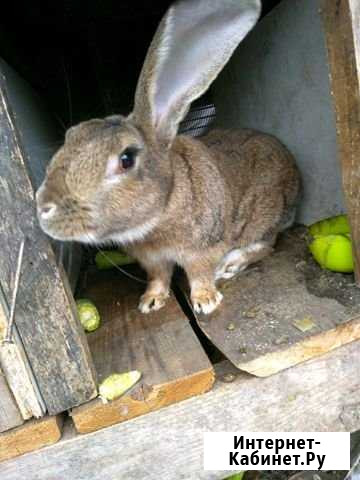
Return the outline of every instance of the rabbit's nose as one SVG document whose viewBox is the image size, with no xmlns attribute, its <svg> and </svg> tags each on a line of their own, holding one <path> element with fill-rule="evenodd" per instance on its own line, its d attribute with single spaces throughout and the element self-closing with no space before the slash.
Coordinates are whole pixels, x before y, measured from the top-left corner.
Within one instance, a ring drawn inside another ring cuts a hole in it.
<svg viewBox="0 0 360 480">
<path fill-rule="evenodd" d="M 46 203 L 46 204 L 39 206 L 38 207 L 38 213 L 41 218 L 45 220 L 50 218 L 55 214 L 57 206 L 53 203 Z"/>
</svg>

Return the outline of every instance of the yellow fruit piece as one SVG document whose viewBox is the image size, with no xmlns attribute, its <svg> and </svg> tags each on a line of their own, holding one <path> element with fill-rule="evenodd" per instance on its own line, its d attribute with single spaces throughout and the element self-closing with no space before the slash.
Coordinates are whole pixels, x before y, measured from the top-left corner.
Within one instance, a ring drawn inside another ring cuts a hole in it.
<svg viewBox="0 0 360 480">
<path fill-rule="evenodd" d="M 314 237 L 327 235 L 342 234 L 346 234 L 350 233 L 350 228 L 348 220 L 347 215 L 339 215 L 334 217 L 322 220 L 310 226 L 308 230 L 310 234 Z"/>
<path fill-rule="evenodd" d="M 352 248 L 350 235 L 340 235 L 328 235 L 315 237 L 309 246 L 311 252 L 317 262 L 324 268 L 337 272 L 348 273 L 353 272 L 354 267 L 353 263 Z"/>
<path fill-rule="evenodd" d="M 90 332 L 96 330 L 100 325 L 101 320 L 100 319 L 100 315 L 94 303 L 87 299 L 77 299 L 76 303 L 78 314 L 80 321 L 85 331 Z"/>
<path fill-rule="evenodd" d="M 135 370 L 120 374 L 116 373 L 112 374 L 105 379 L 99 386 L 99 393 L 102 398 L 106 400 L 114 400 L 122 395 L 136 384 L 140 380 L 141 376 L 141 372 Z"/>
</svg>

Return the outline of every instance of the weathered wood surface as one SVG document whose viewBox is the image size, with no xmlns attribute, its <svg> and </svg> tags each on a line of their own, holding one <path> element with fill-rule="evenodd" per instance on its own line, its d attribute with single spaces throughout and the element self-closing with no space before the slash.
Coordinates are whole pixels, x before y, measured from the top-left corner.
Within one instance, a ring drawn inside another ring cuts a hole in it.
<svg viewBox="0 0 360 480">
<path fill-rule="evenodd" d="M 59 414 L 58 416 L 46 417 L 37 420 L 33 419 L 28 421 L 23 425 L 4 433 L 0 434 L 0 462 L 28 453 L 53 444 L 58 441 L 61 437 L 63 421 L 63 417 Z M 28 478 L 26 474 L 23 478 Z M 52 477 L 57 478 L 60 480 L 60 477 Z M 1 472 L 1 464 L 0 466 L 0 474 Z M 75 478 L 70 476 L 69 478 Z"/>
<path fill-rule="evenodd" d="M 98 378 L 100 382 L 112 373 L 117 373 L 138 370 L 142 373 L 142 379 L 131 391 L 114 401 L 104 404 L 99 398 L 72 410 L 72 417 L 78 431 L 85 433 L 153 411 L 165 406 L 208 391 L 213 386 L 215 372 L 192 329 L 174 297 L 170 298 L 165 307 L 158 311 L 147 315 L 140 313 L 137 307 L 140 296 L 145 287 L 116 272 L 98 272 L 87 277 L 87 286 L 81 296 L 93 300 L 99 310 L 103 323 L 98 330 L 87 335 Z"/>
<path fill-rule="evenodd" d="M 15 427 L 21 425 L 24 421 L 8 386 L 5 378 L 3 373 L 0 368 L 0 433 Z"/>
<path fill-rule="evenodd" d="M 52 156 L 63 142 L 63 126 L 61 126 L 61 132 L 59 136 L 59 129 L 56 125 L 55 117 L 50 114 L 48 109 L 38 94 L 32 90 L 31 86 L 22 78 L 4 61 L 0 57 L 0 69 L 6 79 L 6 93 L 20 139 L 22 150 L 32 184 L 34 189 L 38 188 L 43 180 L 46 168 Z M 53 240 L 51 242 L 58 262 L 62 263 L 69 279 L 72 290 L 74 291 L 79 272 L 82 249 L 81 245 L 71 242 L 60 242 Z"/>
<path fill-rule="evenodd" d="M 307 471 L 299 472 L 291 476 L 288 480 L 344 480 L 344 471 L 323 471 L 319 472 L 318 470 L 316 471 Z"/>
<path fill-rule="evenodd" d="M 342 171 L 343 185 L 348 214 L 352 230 L 353 248 L 357 281 L 360 284 L 360 184 L 358 180 L 360 172 L 359 160 L 360 154 L 360 139 L 359 130 L 360 108 L 360 3 L 356 0 L 344 0 L 340 1 L 326 0 L 321 0 L 323 20 L 326 38 L 330 71 L 330 82 L 335 106 L 338 147 Z"/>
<path fill-rule="evenodd" d="M 220 472 L 204 472 L 202 459 L 203 433 L 209 431 L 350 431 L 360 429 L 359 373 L 360 341 L 355 341 L 319 358 L 296 366 L 267 378 L 258 378 L 238 371 L 232 366 L 235 379 L 232 383 L 223 383 L 221 379 L 228 367 L 223 365 L 213 390 L 205 394 L 91 434 L 76 436 L 69 425 L 69 430 L 65 431 L 61 442 L 45 450 L 0 465 L 1 480 L 60 480 L 74 477 L 78 480 L 118 480 L 122 478 L 129 480 L 170 478 L 174 480 L 209 480 L 223 478 Z"/>
<path fill-rule="evenodd" d="M 34 191 L 29 179 L 16 126 L 7 100 L 5 79 L 0 71 L 0 206 L 0 241 L 2 248 L 0 259 L 0 279 L 2 290 L 8 305 L 11 297 L 17 253 L 19 246 L 19 238 L 26 237 L 23 265 L 16 310 L 16 325 L 49 414 L 58 413 L 90 399 L 96 394 L 95 376 L 90 355 L 84 334 L 76 316 L 76 308 L 62 268 L 58 268 L 54 254 L 46 237 L 41 231 L 37 223 L 35 212 Z"/>
<path fill-rule="evenodd" d="M 6 331 L 8 314 L 8 308 L 0 290 L 0 364 L 8 383 L 10 389 L 15 399 L 23 418 L 28 419 L 34 416 L 40 417 L 45 414 L 46 409 L 35 379 L 24 351 L 23 345 L 15 325 L 13 329 L 13 344 L 3 344 L 2 341 Z"/>
<path fill-rule="evenodd" d="M 351 468 L 344 480 L 359 480 L 360 476 L 360 430 L 351 435 L 351 449 L 350 456 L 351 464 Z"/>
<path fill-rule="evenodd" d="M 196 315 L 200 328 L 229 360 L 240 369 L 258 376 L 267 376 L 306 360 L 321 355 L 342 345 L 360 338 L 360 291 L 354 284 L 353 276 L 332 273 L 321 269 L 310 256 L 304 237 L 305 229 L 298 228 L 283 235 L 279 241 L 274 253 L 258 264 L 223 285 L 224 300 L 219 308 L 210 315 Z M 303 320 L 307 321 L 310 328 L 304 332 L 297 324 Z"/>
</svg>

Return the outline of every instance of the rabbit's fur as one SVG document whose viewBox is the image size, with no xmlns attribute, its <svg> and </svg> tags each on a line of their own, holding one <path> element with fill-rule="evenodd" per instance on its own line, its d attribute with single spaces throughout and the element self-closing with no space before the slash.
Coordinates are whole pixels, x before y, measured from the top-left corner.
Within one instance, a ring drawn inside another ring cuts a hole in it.
<svg viewBox="0 0 360 480">
<path fill-rule="evenodd" d="M 235 47 L 253 26 L 259 16 L 260 2 L 255 0 L 183 0 L 174 4 L 162 21 L 151 45 L 137 87 L 134 111 L 127 117 L 115 116 L 83 122 L 67 132 L 64 146 L 53 157 L 45 179 L 37 194 L 38 214 L 41 226 L 52 238 L 93 243 L 115 242 L 124 246 L 141 264 L 147 272 L 149 282 L 146 291 L 141 298 L 139 308 L 145 313 L 163 306 L 168 295 L 172 271 L 176 263 L 184 268 L 190 281 L 192 302 L 197 312 L 210 313 L 220 304 L 222 296 L 214 284 L 218 278 L 229 278 L 253 262 L 270 253 L 278 232 L 291 223 L 299 187 L 299 175 L 292 156 L 280 142 L 271 136 L 249 130 L 214 130 L 200 141 L 186 136 L 176 136 L 178 126 L 192 101 L 204 92 L 230 57 Z M 136 163 L 126 169 L 122 160 L 124 151 L 129 152 Z M 192 46 L 185 43 L 190 38 L 198 43 Z M 208 58 L 209 41 L 214 58 Z"/>
</svg>

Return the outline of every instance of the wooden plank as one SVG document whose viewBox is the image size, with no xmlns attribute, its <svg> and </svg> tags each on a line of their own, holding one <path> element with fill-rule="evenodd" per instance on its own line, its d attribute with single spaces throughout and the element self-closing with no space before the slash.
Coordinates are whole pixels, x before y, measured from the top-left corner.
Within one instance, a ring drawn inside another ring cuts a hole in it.
<svg viewBox="0 0 360 480">
<path fill-rule="evenodd" d="M 360 430 L 353 433 L 350 437 L 350 450 L 351 448 L 350 457 L 350 462 L 351 468 L 349 472 L 344 480 L 355 480 L 358 476 L 360 479 Z"/>
<path fill-rule="evenodd" d="M 8 383 L 10 389 L 18 406 L 22 416 L 25 420 L 34 416 L 38 418 L 45 414 L 46 408 L 40 393 L 35 379 L 27 358 L 19 334 L 15 325 L 13 329 L 13 344 L 3 344 L 2 340 L 5 334 L 7 323 L 8 311 L 5 316 L 5 300 L 0 290 L 0 364 Z"/>
<path fill-rule="evenodd" d="M 221 478 L 221 472 L 204 472 L 202 463 L 203 433 L 209 431 L 328 431 L 354 431 L 360 429 L 359 372 L 360 342 L 356 341 L 312 361 L 306 362 L 267 378 L 257 378 L 233 369 L 235 381 L 225 384 L 221 380 L 228 367 L 223 364 L 213 390 L 205 394 L 140 417 L 88 435 L 76 435 L 69 424 L 62 441 L 46 450 L 0 465 L 1 480 L 11 480 L 25 478 L 29 480 L 47 480 L 58 477 L 60 471 L 62 478 L 73 478 L 99 480 L 117 480 L 121 478 L 136 480 L 145 476 L 149 480 L 168 478 L 175 480 L 213 480 Z"/>
<path fill-rule="evenodd" d="M 340 1 L 326 0 L 321 0 L 322 11 L 328 54 L 331 87 L 336 113 L 336 122 L 339 157 L 342 169 L 343 186 L 352 233 L 355 268 L 357 283 L 360 284 L 360 185 L 358 179 L 360 172 L 359 168 L 360 146 L 359 124 L 360 114 L 360 25 L 359 21 L 360 11 L 360 3 L 356 0 L 344 0 Z"/>
<path fill-rule="evenodd" d="M 196 315 L 200 328 L 224 355 L 238 368 L 258 376 L 267 376 L 304 361 L 323 354 L 342 345 L 360 338 L 360 291 L 354 283 L 353 276 L 346 274 L 337 274 L 321 269 L 312 258 L 307 246 L 305 238 L 306 230 L 301 227 L 290 231 L 281 237 L 273 254 L 222 286 L 224 299 L 220 307 L 209 316 Z M 305 331 L 301 331 L 301 323 L 306 319 L 310 328 Z"/>
<path fill-rule="evenodd" d="M 78 431 L 85 433 L 147 413 L 207 391 L 212 387 L 214 380 L 213 369 L 190 325 L 175 299 L 171 297 L 164 308 L 148 315 L 141 314 L 137 307 L 144 286 L 116 272 L 99 272 L 87 276 L 87 285 L 82 296 L 95 302 L 101 314 L 102 326 L 96 331 L 87 335 L 99 382 L 111 374 L 135 370 L 142 372 L 142 379 L 136 387 L 122 397 L 105 405 L 98 399 L 72 410 L 72 417 Z"/>
<path fill-rule="evenodd" d="M 55 117 L 51 114 L 39 95 L 33 91 L 30 85 L 22 78 L 4 61 L 0 57 L 0 69 L 6 78 L 6 92 L 13 116 L 16 121 L 16 127 L 20 140 L 29 175 L 34 189 L 39 187 L 44 178 L 46 168 L 52 156 L 63 142 L 63 134 L 59 139 L 59 132 L 55 122 Z M 82 248 L 80 244 L 72 242 L 62 242 L 51 240 L 52 245 L 58 262 L 62 263 L 69 279 L 72 290 L 74 292 L 78 277 L 81 259 Z"/>
<path fill-rule="evenodd" d="M 6 95 L 6 82 L 0 71 L 0 181 L 2 188 L 0 188 L 0 242 L 2 246 L 2 254 L 0 258 L 0 280 L 2 289 L 8 305 L 11 297 L 19 238 L 26 237 L 24 258 L 16 312 L 16 324 L 26 352 L 49 414 L 54 414 L 80 404 L 96 395 L 95 373 L 84 333 L 76 317 L 76 307 L 65 275 L 61 266 L 57 266 L 55 257 L 48 240 L 41 231 L 36 220 L 34 196 L 34 192 L 28 176 L 19 138 L 11 113 Z"/>
<path fill-rule="evenodd" d="M 347 480 L 343 478 L 345 473 L 344 471 L 321 471 L 321 477 L 318 470 L 314 471 L 312 471 L 306 470 L 308 471 L 299 472 L 295 474 L 290 477 L 288 477 L 288 480 Z"/>
<path fill-rule="evenodd" d="M 3 373 L 0 368 L 0 433 L 10 429 L 22 424 L 24 420 L 23 419 L 11 393 Z"/>
<path fill-rule="evenodd" d="M 24 425 L 16 428 L 4 433 L 0 434 L 0 462 L 28 453 L 53 444 L 61 438 L 61 434 L 63 421 L 63 417 L 59 414 L 58 416 L 46 417 L 36 420 L 35 419 L 27 421 Z"/>
</svg>

